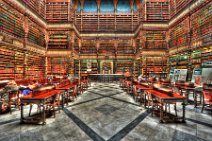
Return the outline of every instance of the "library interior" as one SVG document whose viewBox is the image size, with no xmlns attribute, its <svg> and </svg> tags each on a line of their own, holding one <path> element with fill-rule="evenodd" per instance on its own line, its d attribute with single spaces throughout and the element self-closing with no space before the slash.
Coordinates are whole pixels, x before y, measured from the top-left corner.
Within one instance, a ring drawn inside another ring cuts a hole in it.
<svg viewBox="0 0 212 141">
<path fill-rule="evenodd" d="M 206 0 L 0 0 L 0 141 L 126 141 L 212 141 L 212 0 Z"/>
</svg>

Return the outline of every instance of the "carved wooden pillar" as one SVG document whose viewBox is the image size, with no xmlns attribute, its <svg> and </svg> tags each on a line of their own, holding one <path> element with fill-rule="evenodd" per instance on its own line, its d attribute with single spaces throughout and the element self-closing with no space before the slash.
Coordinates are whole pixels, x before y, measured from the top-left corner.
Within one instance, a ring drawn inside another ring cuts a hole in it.
<svg viewBox="0 0 212 141">
<path fill-rule="evenodd" d="M 130 4 L 131 14 L 131 29 L 133 32 L 133 20 L 134 10 L 134 6 L 133 8 L 134 4 L 134 0 L 129 0 Z"/>
<path fill-rule="evenodd" d="M 27 74 L 26 76 L 27 70 L 27 48 L 26 50 L 28 37 L 29 29 L 29 21 L 27 16 L 25 16 L 23 17 L 23 21 L 24 35 L 23 45 L 24 49 L 24 53 L 23 68 L 23 78 L 26 79 L 26 78 Z"/>
<path fill-rule="evenodd" d="M 47 79 L 48 71 L 48 58 L 47 54 L 48 48 L 49 38 L 49 34 L 46 30 L 45 33 L 45 45 L 46 43 L 45 52 L 45 64 L 44 68 L 45 66 L 44 74 L 44 78 Z"/>
<path fill-rule="evenodd" d="M 97 14 L 98 18 L 97 16 L 98 20 L 98 26 L 97 24 L 98 28 L 98 32 L 100 27 L 99 26 L 99 21 L 100 9 L 101 0 L 96 0 L 97 6 L 97 12 L 98 16 Z"/>
<path fill-rule="evenodd" d="M 100 70 L 99 59 L 99 53 L 100 43 L 98 38 L 96 41 L 96 53 L 97 57 L 96 55 L 97 59 L 97 73 L 100 74 Z"/>
<path fill-rule="evenodd" d="M 79 85 L 81 83 L 81 79 L 80 81 L 81 77 L 81 56 L 80 52 L 81 54 L 82 41 L 80 38 L 79 43 L 79 53 L 78 51 L 79 57 L 79 70 L 78 74 L 79 78 Z"/>
<path fill-rule="evenodd" d="M 73 76 L 74 75 L 73 71 L 74 67 L 74 50 L 75 38 L 76 36 L 74 32 L 71 32 L 71 36 L 70 43 L 69 44 L 71 53 L 70 56 L 70 62 L 68 62 L 69 66 L 69 72 L 68 73 L 70 74 L 67 74 Z M 70 71 L 71 68 L 71 73 Z"/>
<path fill-rule="evenodd" d="M 118 46 L 118 42 L 116 38 L 114 43 L 115 51 L 115 58 L 114 65 L 115 63 L 114 68 L 114 73 L 116 73 L 117 69 L 117 57 L 118 51 L 117 53 Z"/>
<path fill-rule="evenodd" d="M 83 24 L 83 15 L 84 9 L 83 11 L 84 7 L 84 0 L 80 0 L 81 6 L 80 12 L 81 16 L 81 30 L 82 32 Z"/>
<path fill-rule="evenodd" d="M 166 69 L 162 71 L 168 72 L 172 69 L 169 67 L 171 67 L 170 63 L 169 59 L 170 60 L 169 50 L 170 46 L 169 47 L 170 37 L 170 32 L 167 32 L 166 35 L 166 47 L 167 45 L 166 51 L 166 55 L 167 63 L 166 61 L 167 65 L 166 63 Z"/>
<path fill-rule="evenodd" d="M 191 42 L 192 37 L 191 22 L 190 15 L 189 13 L 188 22 L 188 36 L 187 34 L 188 38 L 188 67 L 187 65 L 188 72 L 188 76 L 187 77 L 188 81 L 191 81 L 192 75 L 192 61 L 191 54 L 192 56 Z"/>
<path fill-rule="evenodd" d="M 114 29 L 116 32 L 117 28 L 116 16 L 117 6 L 118 0 L 113 0 L 114 6 L 114 10 L 115 20 L 114 27 L 115 25 Z"/>
<path fill-rule="evenodd" d="M 134 52 L 133 65 L 133 76 L 135 76 L 136 66 L 136 50 L 137 52 L 136 47 L 135 41 L 136 40 L 132 39 L 132 45 Z"/>
</svg>

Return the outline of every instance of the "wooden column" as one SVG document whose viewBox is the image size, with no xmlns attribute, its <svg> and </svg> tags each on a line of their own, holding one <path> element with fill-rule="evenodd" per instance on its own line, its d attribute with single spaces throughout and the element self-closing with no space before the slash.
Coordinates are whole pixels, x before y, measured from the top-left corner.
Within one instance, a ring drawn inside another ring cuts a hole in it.
<svg viewBox="0 0 212 141">
<path fill-rule="evenodd" d="M 99 26 L 99 21 L 100 9 L 101 0 L 96 0 L 97 6 L 97 12 L 98 16 L 97 14 L 98 18 L 97 16 L 98 20 L 98 24 L 97 22 L 98 26 L 97 24 L 98 28 L 98 32 L 100 27 Z"/>
<path fill-rule="evenodd" d="M 79 53 L 78 51 L 79 57 L 79 70 L 78 74 L 79 78 L 79 85 L 81 82 L 80 78 L 81 80 L 81 59 L 80 61 L 81 57 L 80 58 L 81 53 L 80 55 L 81 51 L 82 42 L 83 41 L 79 40 Z"/>
<path fill-rule="evenodd" d="M 116 38 L 114 43 L 115 51 L 115 58 L 114 65 L 115 63 L 114 68 L 114 73 L 116 73 L 117 69 L 117 57 L 118 51 L 117 53 L 118 45 L 118 40 Z"/>
<path fill-rule="evenodd" d="M 96 51 L 97 57 L 97 73 L 100 74 L 100 70 L 99 67 L 100 69 L 99 62 L 99 50 L 100 44 L 99 39 L 97 39 L 96 44 L 96 49 L 97 53 Z"/>
<path fill-rule="evenodd" d="M 134 6 L 134 0 L 128 0 L 130 1 L 131 15 L 131 29 L 133 32 L 133 21 L 134 9 L 133 4 Z"/>
<path fill-rule="evenodd" d="M 84 9 L 83 11 L 84 7 L 84 0 L 80 0 L 81 6 L 80 12 L 81 14 L 81 30 L 82 32 L 83 24 L 83 15 Z"/>
<path fill-rule="evenodd" d="M 48 71 L 48 58 L 47 54 L 48 48 L 49 38 L 49 34 L 46 30 L 45 33 L 45 41 L 46 45 L 45 50 L 45 64 L 44 68 L 45 66 L 44 74 L 44 78 L 47 79 Z"/>
<path fill-rule="evenodd" d="M 71 63 L 70 61 L 71 69 L 75 69 L 74 68 L 74 52 L 75 38 L 76 36 L 74 32 L 72 32 L 71 39 Z M 74 76 L 74 73 L 70 74 L 73 76 Z M 72 70 L 72 71 L 73 71 L 74 70 Z"/>
<path fill-rule="evenodd" d="M 23 68 L 23 78 L 26 79 L 26 78 L 27 74 L 26 76 L 27 66 L 27 49 L 26 49 L 28 37 L 29 29 L 29 20 L 27 16 L 26 15 L 23 17 L 23 21 L 24 35 L 23 45 L 24 49 L 24 53 Z"/>
<path fill-rule="evenodd" d="M 167 61 L 166 68 L 168 68 L 164 71 L 168 72 L 166 73 L 170 72 L 171 68 L 170 69 L 171 65 L 170 67 L 170 60 L 169 62 L 170 58 L 169 52 L 170 46 L 169 47 L 170 37 L 170 32 L 167 32 L 166 35 L 166 47 L 167 45 L 166 51 L 166 55 Z"/>
<path fill-rule="evenodd" d="M 188 81 L 191 81 L 192 77 L 192 61 L 191 54 L 192 56 L 191 42 L 192 37 L 191 24 L 190 14 L 189 13 L 188 22 L 188 36 L 187 34 L 188 38 L 188 67 L 187 65 L 188 72 L 188 76 L 187 77 Z"/>
<path fill-rule="evenodd" d="M 114 6 L 114 16 L 115 14 L 114 18 L 115 17 L 114 30 L 115 32 L 117 30 L 117 26 L 116 17 L 117 6 L 118 0 L 113 0 Z"/>
<path fill-rule="evenodd" d="M 134 54 L 133 63 L 133 76 L 135 76 L 136 64 L 136 46 L 135 41 L 136 40 L 132 39 L 132 46 L 134 50 Z"/>
</svg>

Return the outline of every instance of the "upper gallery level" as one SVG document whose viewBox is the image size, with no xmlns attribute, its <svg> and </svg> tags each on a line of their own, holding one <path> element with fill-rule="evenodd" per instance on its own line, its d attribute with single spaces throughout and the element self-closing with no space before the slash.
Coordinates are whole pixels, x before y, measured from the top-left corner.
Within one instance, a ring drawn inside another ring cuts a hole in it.
<svg viewBox="0 0 212 141">
<path fill-rule="evenodd" d="M 195 2 L 195 0 L 15 0 L 20 3 L 21 3 L 26 7 L 32 10 L 36 15 L 44 20 L 48 23 L 56 24 L 57 23 L 72 23 L 77 29 L 79 31 L 84 33 L 89 32 L 129 32 L 135 32 L 141 23 L 146 23 L 150 22 L 159 23 L 167 23 L 171 19 L 177 15 L 191 4 Z M 14 1 L 8 0 L 9 1 L 1 0 L 10 3 L 14 3 Z M 15 4 L 16 8 L 17 7 L 22 5 Z"/>
</svg>

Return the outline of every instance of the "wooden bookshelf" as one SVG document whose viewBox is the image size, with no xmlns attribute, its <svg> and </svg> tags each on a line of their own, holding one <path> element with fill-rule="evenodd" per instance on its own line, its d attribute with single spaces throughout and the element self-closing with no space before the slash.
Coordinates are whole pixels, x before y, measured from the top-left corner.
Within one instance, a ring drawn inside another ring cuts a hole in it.
<svg viewBox="0 0 212 141">
<path fill-rule="evenodd" d="M 50 34 L 50 37 L 48 47 L 50 49 L 67 49 L 68 47 L 68 35 L 64 33 L 60 32 L 62 33 L 58 33 Z"/>
<path fill-rule="evenodd" d="M 192 38 L 192 46 L 195 47 L 206 46 L 211 44 L 211 35 L 212 31 L 211 30 L 212 26 L 211 22 L 212 16 L 211 7 L 212 7 L 210 2 L 208 5 L 201 9 L 191 15 L 191 20 Z"/>
<path fill-rule="evenodd" d="M 15 54 L 15 60 L 14 58 L 15 66 L 15 78 L 16 80 L 20 80 L 24 79 L 23 72 L 24 74 L 24 52 L 20 50 L 18 51 L 19 50 L 14 50 Z"/>
<path fill-rule="evenodd" d="M 67 67 L 67 58 L 57 57 L 53 58 L 48 58 L 48 75 L 59 75 L 63 76 L 61 75 L 66 75 Z"/>
<path fill-rule="evenodd" d="M 69 21 L 69 13 L 68 15 L 69 11 L 68 13 L 69 9 L 69 2 L 67 1 L 57 1 L 47 0 L 46 5 L 46 18 L 47 22 L 65 22 Z"/>
<path fill-rule="evenodd" d="M 24 36 L 24 31 L 22 25 L 22 23 L 21 14 L 15 10 L 8 6 L 3 4 L 0 4 L 0 8 L 1 12 L 0 17 L 0 29 L 1 31 L 14 36 L 18 38 L 23 38 Z"/>
<path fill-rule="evenodd" d="M 124 74 L 129 73 L 127 74 L 132 74 L 133 70 L 133 61 L 131 60 L 117 60 L 116 73 L 117 74 Z"/>
<path fill-rule="evenodd" d="M 145 48 L 160 49 L 165 49 L 167 48 L 166 37 L 166 32 L 162 31 L 146 31 L 145 35 L 146 39 L 146 43 Z"/>
<path fill-rule="evenodd" d="M 201 51 L 194 51 L 191 56 L 192 62 L 192 68 L 201 68 L 201 61 L 202 63 L 201 58 Z"/>
<path fill-rule="evenodd" d="M 169 1 L 153 2 L 155 1 L 147 1 L 146 4 L 146 21 L 153 22 L 151 21 L 160 22 L 168 21 L 169 19 Z"/>
<path fill-rule="evenodd" d="M 154 76 L 162 78 L 165 78 L 167 74 L 166 70 L 165 69 L 165 68 L 167 64 L 167 58 L 163 57 L 144 57 L 144 59 L 142 63 L 143 63 L 142 66 L 142 74 L 145 76 L 150 77 Z"/>
<path fill-rule="evenodd" d="M 81 60 L 80 69 L 80 73 L 83 74 L 98 74 L 98 65 L 96 60 Z M 74 62 L 74 71 L 75 73 L 73 74 L 78 75 L 79 73 L 79 62 L 80 61 L 76 60 Z"/>
<path fill-rule="evenodd" d="M 35 79 L 44 79 L 45 67 L 45 58 L 42 56 L 38 56 L 34 54 L 28 54 L 27 57 L 28 58 L 27 61 L 27 70 L 26 74 L 27 78 L 32 79 L 32 80 Z"/>
<path fill-rule="evenodd" d="M 75 25 L 77 28 L 79 30 L 83 32 L 90 32 L 88 31 L 94 32 L 98 31 L 103 32 L 110 32 L 115 31 L 124 32 L 129 31 L 127 32 L 135 31 L 139 25 L 139 14 L 140 13 L 136 12 L 132 15 L 131 13 L 96 13 L 92 12 L 92 13 L 85 12 L 84 11 L 82 15 L 80 12 L 76 12 L 75 19 Z"/>
<path fill-rule="evenodd" d="M 181 10 L 185 8 L 188 4 L 192 2 L 192 0 L 170 0 L 170 15 L 171 17 L 175 16 L 175 14 L 179 13 Z"/>
<path fill-rule="evenodd" d="M 22 0 L 25 4 L 37 13 L 42 17 L 45 18 L 45 0 Z"/>
<path fill-rule="evenodd" d="M 202 52 L 201 56 L 202 56 L 201 60 L 202 58 L 202 68 L 212 68 L 212 52 L 210 51 L 211 52 L 206 51 L 204 52 Z"/>
<path fill-rule="evenodd" d="M 189 33 L 188 28 L 188 19 L 186 19 L 184 20 L 178 24 L 171 28 L 169 32 L 170 32 L 170 36 L 169 47 L 171 48 L 175 47 L 179 47 L 188 46 L 188 31 Z"/>
<path fill-rule="evenodd" d="M 43 29 L 36 24 L 32 22 L 29 28 L 28 41 L 29 41 L 40 46 L 45 47 L 45 34 Z"/>
<path fill-rule="evenodd" d="M 1 59 L 0 64 L 0 80 L 10 80 L 15 78 L 15 62 L 14 60 L 15 56 L 15 52 L 4 48 L 0 47 L 0 61 Z"/>
</svg>

